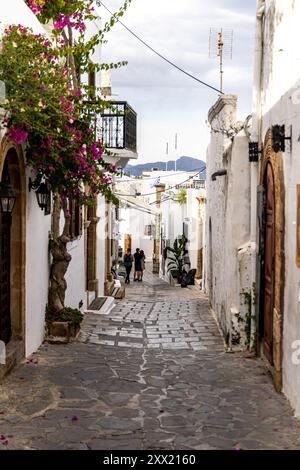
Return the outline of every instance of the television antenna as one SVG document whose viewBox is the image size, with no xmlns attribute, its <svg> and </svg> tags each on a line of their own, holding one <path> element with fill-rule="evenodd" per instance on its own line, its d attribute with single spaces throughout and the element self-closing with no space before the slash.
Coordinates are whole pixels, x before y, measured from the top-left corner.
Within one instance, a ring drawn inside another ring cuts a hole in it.
<svg viewBox="0 0 300 470">
<path fill-rule="evenodd" d="M 227 59 L 232 60 L 233 50 L 233 30 L 229 29 L 225 29 L 221 28 L 220 30 L 215 28 L 210 28 L 209 45 L 209 57 L 212 58 L 219 57 L 220 73 L 220 90 L 223 94 L 223 80 L 224 68 L 223 70 L 224 60 Z"/>
</svg>

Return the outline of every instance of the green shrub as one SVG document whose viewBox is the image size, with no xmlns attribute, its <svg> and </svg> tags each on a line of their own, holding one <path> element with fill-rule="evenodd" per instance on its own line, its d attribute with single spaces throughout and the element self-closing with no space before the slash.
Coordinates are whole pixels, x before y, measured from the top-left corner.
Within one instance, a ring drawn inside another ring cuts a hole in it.
<svg viewBox="0 0 300 470">
<path fill-rule="evenodd" d="M 46 320 L 47 324 L 60 321 L 63 322 L 70 322 L 71 326 L 77 329 L 80 327 L 81 323 L 83 320 L 83 315 L 80 310 L 67 307 L 58 312 L 56 310 L 50 309 L 47 305 L 46 310 Z"/>
</svg>

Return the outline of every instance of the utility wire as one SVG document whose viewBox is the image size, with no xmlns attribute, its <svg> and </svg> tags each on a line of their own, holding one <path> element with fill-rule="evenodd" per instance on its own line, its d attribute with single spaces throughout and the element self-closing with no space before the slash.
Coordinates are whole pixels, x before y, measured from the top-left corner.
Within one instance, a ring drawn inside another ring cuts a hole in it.
<svg viewBox="0 0 300 470">
<path fill-rule="evenodd" d="M 199 171 L 200 174 L 204 172 L 206 169 L 206 165 L 203 167 L 185 171 L 181 171 L 179 170 L 176 172 L 170 173 L 167 175 L 163 175 L 159 177 L 162 178 L 167 178 L 175 175 L 179 173 L 180 172 L 181 174 L 185 174 L 197 171 Z M 155 180 L 158 178 L 154 176 L 155 177 L 138 178 L 140 177 L 131 178 L 126 180 L 122 180 L 122 178 L 117 178 L 116 181 L 119 182 L 132 182 L 130 181 L 139 182 L 149 180 Z M 163 172 L 166 170 L 160 169 L 162 170 L 157 170 Z M 146 173 L 152 170 L 145 170 Z M 123 175 L 126 176 L 126 174 Z"/>
<path fill-rule="evenodd" d="M 146 47 L 149 49 L 163 60 L 169 64 L 189 77 L 193 79 L 199 83 L 213 90 L 222 95 L 224 94 L 223 92 L 209 84 L 199 79 L 190 73 L 186 71 L 167 58 L 157 51 L 142 39 L 122 22 L 119 18 L 117 21 L 131 34 Z M 113 17 L 113 13 L 106 7 L 102 1 L 97 1 L 97 6 L 103 6 Z"/>
<path fill-rule="evenodd" d="M 115 195 L 120 196 L 125 196 L 138 197 L 142 197 L 154 195 L 162 193 L 163 193 L 166 191 L 165 189 L 161 191 L 152 192 L 154 193 L 141 194 L 138 196 L 131 194 L 127 194 L 115 193 Z M 167 191 L 168 190 L 173 189 L 185 183 L 194 178 L 201 172 L 198 171 L 197 173 L 191 176 L 187 179 L 183 181 L 180 183 L 175 184 L 174 186 L 168 187 Z"/>
<path fill-rule="evenodd" d="M 143 213 L 145 213 L 149 215 L 155 215 L 154 213 L 149 210 L 150 211 L 144 210 L 141 208 L 137 206 L 133 205 L 129 205 L 129 207 L 127 208 L 139 211 Z"/>
</svg>

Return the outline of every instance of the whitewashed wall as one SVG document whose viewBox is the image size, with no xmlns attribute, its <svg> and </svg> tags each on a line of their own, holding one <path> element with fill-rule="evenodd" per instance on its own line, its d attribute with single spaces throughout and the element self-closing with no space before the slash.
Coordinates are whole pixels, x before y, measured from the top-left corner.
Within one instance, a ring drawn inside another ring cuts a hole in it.
<svg viewBox="0 0 300 470">
<path fill-rule="evenodd" d="M 38 208 L 35 192 L 27 192 L 26 225 L 26 273 L 25 278 L 26 300 L 25 329 L 25 354 L 28 356 L 39 347 L 44 337 L 44 328 L 45 310 L 48 294 L 49 270 L 48 255 L 48 233 L 50 229 L 50 216 L 44 216 L 44 213 Z M 44 34 L 45 30 L 28 7 L 23 0 L 11 0 L 0 7 L 0 13 L 1 31 L 6 25 L 15 24 L 21 24 L 24 26 L 33 28 L 34 32 Z M 29 171 L 27 171 L 27 189 L 28 187 L 28 181 Z"/>
<path fill-rule="evenodd" d="M 68 286 L 66 293 L 65 303 L 66 307 L 79 308 L 80 301 L 84 303 L 82 309 L 86 308 L 86 279 L 85 275 L 86 271 L 85 266 L 85 262 L 84 249 L 85 245 L 84 234 L 82 236 L 73 241 L 69 243 L 67 247 L 68 251 L 72 257 L 68 270 L 65 277 L 67 282 Z"/>
<path fill-rule="evenodd" d="M 99 296 L 104 296 L 104 284 L 106 275 L 105 270 L 105 251 L 106 247 L 105 240 L 105 197 L 98 197 L 98 203 L 97 216 L 99 217 L 99 221 L 97 225 L 97 278 L 99 282 Z"/>
<path fill-rule="evenodd" d="M 207 223 L 206 230 L 206 250 L 205 254 L 206 264 L 206 279 L 205 284 L 213 309 L 217 315 L 225 336 L 230 328 L 230 313 L 227 307 L 225 297 L 228 288 L 227 279 L 228 283 L 233 280 L 228 278 L 224 274 L 225 258 L 224 248 L 227 181 L 227 176 L 218 177 L 215 182 L 211 180 L 211 175 L 217 171 L 224 169 L 223 155 L 226 148 L 230 145 L 230 141 L 225 135 L 220 132 L 212 132 L 211 139 L 207 154 L 207 208 L 206 219 Z M 213 129 L 219 130 L 219 120 L 223 127 L 229 126 L 235 121 L 236 107 L 236 97 L 233 96 L 220 99 L 210 111 L 209 114 L 210 123 Z"/>
<path fill-rule="evenodd" d="M 245 337 L 245 323 L 237 321 L 238 316 L 244 319 L 245 315 L 244 301 L 242 293 L 251 289 L 250 262 L 251 253 L 250 236 L 250 168 L 248 156 L 248 140 L 244 131 L 240 131 L 232 142 L 222 131 L 235 124 L 236 106 L 236 96 L 222 96 L 208 114 L 212 129 L 211 140 L 207 156 L 207 202 L 206 225 L 205 262 L 205 288 L 209 295 L 212 307 L 216 314 L 226 340 L 229 346 L 244 347 Z M 227 170 L 227 175 L 218 177 L 212 182 L 212 174 L 220 170 Z"/>
<path fill-rule="evenodd" d="M 20 24 L 24 26 L 33 28 L 34 32 L 37 33 L 45 34 L 45 30 L 31 10 L 26 4 L 23 0 L 10 0 L 2 3 L 0 13 L 1 27 L 12 24 Z"/>
<path fill-rule="evenodd" d="M 120 213 L 120 217 L 122 221 L 120 223 L 120 245 L 123 249 L 124 254 L 125 242 L 125 235 L 127 234 L 131 235 L 132 243 L 132 253 L 134 253 L 137 247 L 144 251 L 146 255 L 147 261 L 151 261 L 152 259 L 154 243 L 153 239 L 149 236 L 145 235 L 145 229 L 146 225 L 150 225 L 155 223 L 155 216 L 140 211 L 133 208 L 129 208 L 125 209 L 122 209 Z"/>
<path fill-rule="evenodd" d="M 265 0 L 265 14 L 263 20 L 263 59 L 262 68 L 259 72 L 262 81 L 261 88 L 262 126 L 260 138 L 263 142 L 269 128 L 275 124 L 285 124 L 287 136 L 289 134 L 291 125 L 293 138 L 291 149 L 287 141 L 287 148 L 284 157 L 285 203 L 285 278 L 284 311 L 283 354 L 283 389 L 295 410 L 297 415 L 300 416 L 300 365 L 292 362 L 293 345 L 294 341 L 300 340 L 300 270 L 296 264 L 296 185 L 300 183 L 300 57 L 299 53 L 300 33 L 300 2 L 289 0 Z"/>
<path fill-rule="evenodd" d="M 26 221 L 26 276 L 25 280 L 26 298 L 25 332 L 26 338 L 26 357 L 39 347 L 44 338 L 45 310 L 48 298 L 49 272 L 48 237 L 51 228 L 51 216 L 45 216 L 44 213 L 38 206 L 35 192 L 31 191 L 27 196 Z"/>
</svg>

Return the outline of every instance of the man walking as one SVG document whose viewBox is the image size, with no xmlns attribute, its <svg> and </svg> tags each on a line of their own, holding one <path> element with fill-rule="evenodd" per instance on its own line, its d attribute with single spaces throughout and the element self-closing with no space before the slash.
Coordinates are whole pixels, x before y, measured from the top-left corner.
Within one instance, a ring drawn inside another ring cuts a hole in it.
<svg viewBox="0 0 300 470">
<path fill-rule="evenodd" d="M 128 247 L 127 252 L 124 256 L 124 264 L 126 271 L 126 276 L 125 283 L 128 284 L 130 283 L 130 274 L 132 269 L 133 259 L 130 248 L 129 249 Z"/>
</svg>

